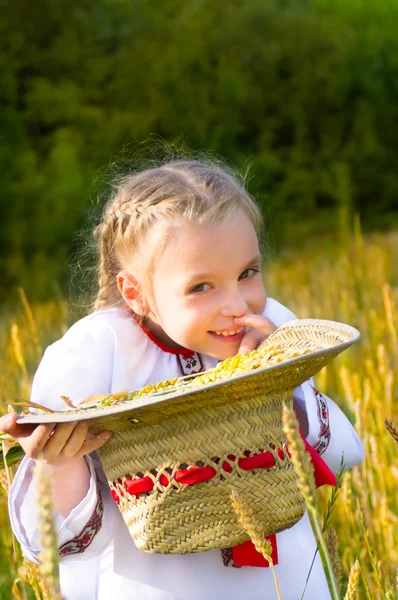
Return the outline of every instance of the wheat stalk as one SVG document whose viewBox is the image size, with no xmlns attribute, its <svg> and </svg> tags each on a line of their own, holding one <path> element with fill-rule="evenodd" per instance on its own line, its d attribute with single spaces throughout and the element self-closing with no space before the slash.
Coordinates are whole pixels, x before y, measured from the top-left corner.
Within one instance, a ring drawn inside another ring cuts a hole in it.
<svg viewBox="0 0 398 600">
<path fill-rule="evenodd" d="M 398 426 L 396 423 L 391 420 L 385 419 L 385 425 L 387 430 L 396 442 L 398 443 Z"/>
<path fill-rule="evenodd" d="M 329 553 L 331 559 L 336 582 L 340 590 L 342 571 L 341 561 L 338 550 L 339 545 L 336 531 L 333 527 L 328 530 L 327 537 L 327 545 Z"/>
<path fill-rule="evenodd" d="M 256 518 L 252 509 L 249 505 L 236 490 L 232 490 L 230 494 L 232 505 L 238 517 L 239 522 L 251 539 L 258 553 L 261 553 L 268 562 L 273 574 L 278 600 L 281 600 L 280 589 L 272 558 L 272 545 L 261 532 L 261 526 Z"/>
<path fill-rule="evenodd" d="M 6 472 L 4 469 L 0 470 L 0 488 L 2 488 L 7 495 L 8 493 L 9 487 L 9 483 Z"/>
<path fill-rule="evenodd" d="M 316 509 L 316 488 L 314 476 L 314 472 L 309 453 L 305 451 L 305 446 L 300 434 L 298 422 L 294 410 L 285 405 L 283 408 L 283 428 L 289 442 L 289 452 L 296 472 L 298 476 L 298 481 L 301 492 L 305 500 L 307 508 Z"/>
<path fill-rule="evenodd" d="M 355 600 L 357 596 L 357 592 L 359 584 L 360 566 L 357 559 L 354 564 L 351 568 L 349 577 L 347 590 L 343 600 Z"/>
<path fill-rule="evenodd" d="M 11 326 L 10 334 L 11 340 L 11 345 L 15 362 L 20 370 L 21 375 L 20 382 L 19 386 L 23 396 L 28 396 L 30 389 L 28 372 L 23 352 L 18 325 L 14 322 Z"/>
<path fill-rule="evenodd" d="M 393 300 L 392 298 L 391 287 L 388 283 L 384 283 L 382 287 L 382 293 L 384 302 L 387 328 L 390 337 L 392 350 L 396 353 L 398 344 L 398 336 L 396 328 L 396 312 Z"/>
<path fill-rule="evenodd" d="M 19 567 L 19 573 L 20 579 L 16 579 L 14 582 L 14 588 L 19 580 L 20 580 L 29 585 L 32 589 L 35 596 L 35 600 L 53 600 L 54 597 L 51 594 L 51 590 L 48 581 L 43 576 L 40 570 L 40 565 L 31 562 L 26 559 L 24 559 L 21 567 Z"/>
<path fill-rule="evenodd" d="M 328 551 L 319 520 L 318 512 L 316 506 L 316 490 L 313 466 L 310 459 L 309 453 L 305 451 L 305 446 L 300 434 L 297 418 L 293 409 L 284 405 L 283 410 L 283 428 L 289 442 L 289 452 L 293 465 L 298 476 L 298 485 L 305 501 L 310 521 L 322 560 L 325 566 L 328 583 L 333 600 L 339 600 L 340 596 L 334 573 Z"/>
<path fill-rule="evenodd" d="M 34 477 L 36 488 L 38 520 L 38 529 L 40 534 L 41 550 L 39 558 L 41 563 L 40 569 L 42 574 L 46 579 L 49 585 L 51 600 L 62 600 L 59 583 L 58 560 L 58 542 L 55 527 L 53 495 L 53 491 L 51 473 L 50 467 L 42 459 L 38 459 L 35 466 Z"/>
<path fill-rule="evenodd" d="M 10 332 L 14 357 L 17 364 L 23 373 L 26 374 L 26 366 L 22 350 L 22 346 L 20 341 L 18 325 L 14 322 L 11 326 L 11 330 Z"/>
<path fill-rule="evenodd" d="M 21 301 L 23 305 L 27 321 L 32 338 L 38 360 L 40 360 L 42 356 L 42 352 L 39 341 L 38 334 L 35 322 L 31 308 L 26 296 L 24 289 L 20 286 L 18 290 Z"/>
</svg>

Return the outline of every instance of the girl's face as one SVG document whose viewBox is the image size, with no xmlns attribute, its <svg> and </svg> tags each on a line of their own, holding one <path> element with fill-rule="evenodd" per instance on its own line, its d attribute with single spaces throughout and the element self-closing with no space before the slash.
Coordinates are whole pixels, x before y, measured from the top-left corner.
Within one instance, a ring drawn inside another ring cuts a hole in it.
<svg viewBox="0 0 398 600">
<path fill-rule="evenodd" d="M 183 224 L 167 224 L 156 233 L 169 235 L 171 239 L 155 265 L 152 281 L 152 294 L 145 299 L 150 310 L 146 325 L 162 343 L 175 348 L 182 347 L 222 360 L 237 353 L 246 330 L 234 324 L 234 318 L 247 314 L 262 314 L 265 308 L 266 296 L 261 271 L 261 258 L 257 237 L 252 223 L 244 213 L 240 212 L 226 224 L 218 227 Z M 150 235 L 147 240 L 149 250 L 151 243 Z"/>
</svg>

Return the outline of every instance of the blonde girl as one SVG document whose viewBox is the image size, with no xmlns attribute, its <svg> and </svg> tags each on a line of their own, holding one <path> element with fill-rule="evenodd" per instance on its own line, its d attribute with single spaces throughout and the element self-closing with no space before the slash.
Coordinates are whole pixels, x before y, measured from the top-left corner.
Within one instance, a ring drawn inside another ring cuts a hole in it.
<svg viewBox="0 0 398 600">
<path fill-rule="evenodd" d="M 89 395 L 120 392 L 214 367 L 219 360 L 256 347 L 263 338 L 295 315 L 275 300 L 267 297 L 261 273 L 261 241 L 262 221 L 260 211 L 242 184 L 229 170 L 208 162 L 176 160 L 120 179 L 95 231 L 99 255 L 99 290 L 91 313 L 71 327 L 65 336 L 47 349 L 33 382 L 32 400 L 56 410 L 64 408 L 61 394 L 76 402 Z M 0 420 L 0 427 L 18 438 L 26 453 L 16 475 L 8 501 L 12 527 L 27 559 L 37 561 L 39 550 L 32 472 L 36 457 L 41 453 L 52 468 L 61 561 L 60 568 L 62 593 L 67 600 L 134 600 L 260 600 L 277 598 L 270 568 L 245 566 L 236 569 L 230 553 L 217 550 L 187 555 L 153 555 L 137 550 L 111 496 L 95 451 L 112 435 L 105 431 L 93 438 L 87 437 L 87 422 L 33 428 L 17 426 L 15 413 Z M 343 453 L 348 468 L 362 461 L 362 446 L 355 431 L 338 407 L 307 382 L 295 391 L 295 406 L 304 434 L 332 470 L 337 470 Z M 306 515 L 294 527 L 277 535 L 277 572 L 283 600 L 299 600 L 316 547 Z M 321 562 L 316 559 L 304 599 L 328 600 L 329 594 Z"/>
</svg>

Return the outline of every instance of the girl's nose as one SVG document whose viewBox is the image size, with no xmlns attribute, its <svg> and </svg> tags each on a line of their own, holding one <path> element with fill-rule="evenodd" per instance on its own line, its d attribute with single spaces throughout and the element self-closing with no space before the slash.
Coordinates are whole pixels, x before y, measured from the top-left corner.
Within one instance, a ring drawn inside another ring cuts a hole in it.
<svg viewBox="0 0 398 600">
<path fill-rule="evenodd" d="M 229 293 L 224 299 L 224 301 L 220 310 L 220 314 L 227 317 L 238 317 L 246 314 L 248 307 L 245 299 L 239 291 L 235 291 L 234 293 Z"/>
</svg>

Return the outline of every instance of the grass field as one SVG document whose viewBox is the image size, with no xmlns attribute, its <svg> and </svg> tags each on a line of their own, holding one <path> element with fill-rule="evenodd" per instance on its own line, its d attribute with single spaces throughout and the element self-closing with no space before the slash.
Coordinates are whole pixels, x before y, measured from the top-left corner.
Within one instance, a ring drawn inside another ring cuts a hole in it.
<svg viewBox="0 0 398 600">
<path fill-rule="evenodd" d="M 370 600 L 397 599 L 398 539 L 398 446 L 387 431 L 384 422 L 385 417 L 398 423 L 398 409 L 396 385 L 398 358 L 398 335 L 396 306 L 398 301 L 398 232 L 363 238 L 358 229 L 351 238 L 344 240 L 313 241 L 300 250 L 290 250 L 276 259 L 270 259 L 265 268 L 265 279 L 269 295 L 283 302 L 299 316 L 339 320 L 356 326 L 362 333 L 361 342 L 341 355 L 317 376 L 317 386 L 335 400 L 353 422 L 363 441 L 365 449 L 365 461 L 345 475 L 339 499 L 332 515 L 332 524 L 337 532 L 342 569 L 341 595 L 344 599 L 349 570 L 357 558 L 361 567 L 358 598 Z M 32 316 L 21 295 L 21 303 L 12 316 L 4 317 L 0 325 L 0 401 L 4 412 L 7 403 L 16 399 L 28 398 L 31 379 L 44 347 L 60 336 L 70 323 L 71 317 L 67 305 L 60 301 L 32 307 Z M 0 483 L 3 482 L 4 494 L 0 496 L 0 600 L 13 598 L 13 584 L 18 577 L 26 575 L 18 547 L 14 549 L 7 516 L 6 499 L 7 483 L 5 473 L 0 471 Z M 35 598 L 29 585 L 20 583 L 14 588 L 15 598 Z M 324 506 L 329 492 L 322 491 L 320 503 Z"/>
</svg>

